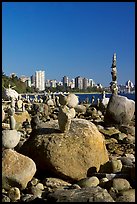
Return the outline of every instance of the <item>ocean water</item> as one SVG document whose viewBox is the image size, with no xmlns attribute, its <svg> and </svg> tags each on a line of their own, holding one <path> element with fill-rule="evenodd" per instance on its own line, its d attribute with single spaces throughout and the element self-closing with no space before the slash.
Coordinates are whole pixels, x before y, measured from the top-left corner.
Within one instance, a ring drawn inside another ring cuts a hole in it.
<svg viewBox="0 0 137 204">
<path fill-rule="evenodd" d="M 83 102 L 84 101 L 88 98 L 90 104 L 93 96 L 94 96 L 95 102 L 96 103 L 98 98 L 101 99 L 102 99 L 102 94 L 95 94 L 97 93 L 93 94 L 95 93 L 91 94 L 85 94 L 87 93 L 83 94 L 75 94 L 78 96 L 79 100 L 79 102 Z M 135 101 L 135 94 L 129 93 L 121 93 L 117 95 L 125 96 L 129 99 L 131 99 Z M 110 98 L 111 94 L 106 94 L 106 98 Z M 30 98 L 34 99 L 34 95 L 30 95 L 29 94 Z M 38 100 L 40 98 L 39 94 L 38 96 Z M 22 96 L 25 97 L 25 96 L 26 95 Z"/>
<path fill-rule="evenodd" d="M 88 97 L 90 104 L 93 96 L 94 96 L 95 102 L 96 103 L 98 98 L 101 99 L 102 99 L 102 94 L 76 94 L 78 97 L 80 102 L 85 101 Z M 127 93 L 123 94 L 125 93 L 120 93 L 122 94 L 117 94 L 119 95 L 127 97 L 129 99 L 131 99 L 135 101 L 135 94 Z M 110 98 L 111 94 L 106 94 L 106 98 Z"/>
</svg>

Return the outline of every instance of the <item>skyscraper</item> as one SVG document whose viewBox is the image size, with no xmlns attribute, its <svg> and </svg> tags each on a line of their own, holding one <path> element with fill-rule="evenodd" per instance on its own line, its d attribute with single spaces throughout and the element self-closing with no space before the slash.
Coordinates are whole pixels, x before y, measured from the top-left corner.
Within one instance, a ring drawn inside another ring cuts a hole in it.
<svg viewBox="0 0 137 204">
<path fill-rule="evenodd" d="M 79 76 L 75 78 L 75 88 L 82 89 L 83 89 L 83 78 Z"/>
<path fill-rule="evenodd" d="M 41 71 L 36 71 L 35 74 L 35 88 L 36 88 L 40 91 L 46 90 L 45 89 L 45 71 L 43 71 L 39 70 Z"/>
</svg>

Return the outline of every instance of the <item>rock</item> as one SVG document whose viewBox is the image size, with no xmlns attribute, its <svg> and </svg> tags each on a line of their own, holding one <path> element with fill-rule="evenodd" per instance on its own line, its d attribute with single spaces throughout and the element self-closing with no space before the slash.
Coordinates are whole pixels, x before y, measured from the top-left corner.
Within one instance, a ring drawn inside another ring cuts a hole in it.
<svg viewBox="0 0 137 204">
<path fill-rule="evenodd" d="M 68 133 L 60 133 L 58 123 L 58 121 L 47 122 L 43 124 L 42 123 L 40 128 L 36 131 L 32 132 L 28 140 L 24 143 L 20 149 L 20 152 L 28 156 L 34 160 L 36 164 L 39 171 L 47 171 L 55 173 L 58 177 L 62 179 L 73 180 L 79 180 L 87 176 L 87 172 L 90 167 L 96 167 L 98 171 L 101 164 L 105 163 L 109 160 L 107 151 L 105 146 L 105 142 L 102 134 L 98 130 L 96 126 L 92 123 L 86 120 L 82 119 L 72 119 L 69 131 Z"/>
<path fill-rule="evenodd" d="M 53 107 L 54 107 L 54 103 L 52 99 L 50 99 L 47 101 L 47 105 Z"/>
<path fill-rule="evenodd" d="M 103 189 L 98 186 L 96 187 L 88 187 L 80 189 L 73 189 L 57 190 L 53 192 L 48 194 L 47 199 L 48 202 L 52 201 L 59 202 L 114 202 L 113 198 L 110 195 L 107 191 L 106 189 Z"/>
<path fill-rule="evenodd" d="M 117 129 L 115 128 L 111 128 L 109 129 L 100 129 L 99 131 L 104 135 L 108 137 L 113 137 L 113 135 L 118 134 L 121 132 Z"/>
<path fill-rule="evenodd" d="M 17 108 L 19 109 L 23 109 L 22 108 L 23 101 L 20 99 L 19 99 L 16 104 L 17 104 Z"/>
<path fill-rule="evenodd" d="M 93 177 L 85 178 L 84 178 L 77 182 L 77 184 L 81 187 L 94 187 L 98 185 L 99 183 L 99 179 L 95 176 L 91 176 Z"/>
<path fill-rule="evenodd" d="M 33 177 L 36 171 L 36 166 L 32 159 L 29 158 L 16 152 L 16 151 L 9 149 L 7 149 L 3 151 L 2 158 L 2 184 L 3 188 L 7 189 L 7 190 L 11 188 L 9 187 L 19 187 L 17 188 L 22 189 L 26 188 L 27 184 Z"/>
<path fill-rule="evenodd" d="M 13 130 L 14 130 L 16 125 L 16 121 L 14 117 L 15 116 L 10 116 L 10 129 Z"/>
<path fill-rule="evenodd" d="M 67 186 L 67 187 L 72 185 L 68 182 L 61 180 L 63 179 L 55 178 L 46 178 L 41 182 L 45 185 L 43 186 L 49 187 L 53 189 L 60 188 Z"/>
<path fill-rule="evenodd" d="M 127 126 L 123 125 L 119 127 L 119 130 L 123 133 L 128 134 L 132 134 L 130 135 L 135 136 L 135 127 L 133 126 Z"/>
<path fill-rule="evenodd" d="M 21 137 L 20 132 L 17 132 L 17 130 L 3 130 L 2 133 L 2 145 L 5 149 L 6 148 L 10 149 L 11 147 L 11 149 L 15 147 L 16 147 L 20 140 L 20 135 Z"/>
<path fill-rule="evenodd" d="M 99 172 L 108 173 L 115 173 L 120 172 L 122 168 L 122 164 L 121 160 L 112 160 L 110 161 L 109 161 L 103 165 L 101 165 Z"/>
<path fill-rule="evenodd" d="M 128 189 L 130 190 L 125 190 L 120 192 L 118 197 L 117 197 L 115 201 L 118 202 L 135 202 L 135 189 Z"/>
<path fill-rule="evenodd" d="M 112 94 L 109 101 L 106 111 L 105 118 L 104 116 L 104 121 L 105 123 L 110 125 L 111 124 L 121 125 L 125 125 L 129 124 L 131 120 L 133 117 L 135 110 L 135 101 L 131 100 L 126 97 L 114 94 Z"/>
<path fill-rule="evenodd" d="M 71 119 L 75 117 L 75 109 L 73 108 L 69 108 L 66 106 L 62 107 L 59 108 L 58 119 L 59 127 L 62 133 L 63 132 L 67 132 L 69 130 L 71 122 Z"/>
<path fill-rule="evenodd" d="M 113 188 L 119 190 L 117 191 L 127 190 L 131 188 L 130 184 L 126 179 L 120 178 L 115 178 L 112 180 L 111 181 L 112 184 L 111 185 Z"/>
<path fill-rule="evenodd" d="M 4 121 L 5 117 L 5 112 L 2 105 L 2 123 Z"/>
<path fill-rule="evenodd" d="M 11 200 L 11 201 L 15 201 L 20 200 L 20 192 L 19 188 L 15 187 L 14 187 L 10 188 L 10 189 L 8 193 L 8 195 Z"/>
<path fill-rule="evenodd" d="M 86 112 L 86 107 L 83 105 L 77 105 L 76 107 L 75 105 L 75 110 L 78 114 L 82 113 L 80 114 L 85 114 Z"/>
<path fill-rule="evenodd" d="M 68 93 L 67 100 L 67 106 L 71 108 L 75 108 L 78 104 L 79 102 L 78 98 L 75 94 L 71 93 L 69 95 Z"/>
<path fill-rule="evenodd" d="M 42 192 L 42 188 L 41 190 L 38 186 L 32 186 L 30 190 L 30 193 L 34 195 L 36 197 L 37 197 L 41 198 L 43 190 Z"/>
<path fill-rule="evenodd" d="M 65 105 L 67 104 L 67 96 L 66 96 L 63 94 L 59 94 L 59 103 L 64 106 Z"/>
<path fill-rule="evenodd" d="M 6 195 L 2 194 L 2 200 L 0 201 L 5 202 L 10 202 L 10 198 Z"/>
<path fill-rule="evenodd" d="M 15 118 L 17 124 L 21 124 L 21 126 L 23 122 L 26 121 L 27 118 L 30 123 L 31 119 L 31 118 L 28 112 L 26 111 L 23 112 L 19 112 L 14 114 L 14 118 Z"/>
<path fill-rule="evenodd" d="M 123 166 L 124 165 L 132 166 L 133 164 L 132 160 L 130 158 L 126 157 L 123 156 L 123 157 L 118 158 L 122 161 Z"/>
<path fill-rule="evenodd" d="M 10 100 L 11 98 L 18 99 L 18 93 L 16 91 L 9 87 L 10 88 L 4 88 L 3 99 Z"/>
</svg>

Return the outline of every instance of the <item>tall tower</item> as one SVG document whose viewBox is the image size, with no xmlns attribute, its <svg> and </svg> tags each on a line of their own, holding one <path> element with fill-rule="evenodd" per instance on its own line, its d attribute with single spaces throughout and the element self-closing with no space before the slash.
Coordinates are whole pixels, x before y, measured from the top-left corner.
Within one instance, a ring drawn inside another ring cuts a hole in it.
<svg viewBox="0 0 137 204">
<path fill-rule="evenodd" d="M 111 68 L 112 68 L 111 74 L 112 76 L 112 80 L 110 84 L 110 88 L 112 92 L 113 95 L 113 93 L 116 94 L 118 93 L 117 79 L 117 75 L 116 62 L 116 53 L 114 53 L 113 56 L 112 60 L 112 64 Z"/>
<path fill-rule="evenodd" d="M 41 91 L 45 90 L 45 71 L 36 71 L 35 74 L 35 87 L 39 89 L 39 91 Z"/>
</svg>

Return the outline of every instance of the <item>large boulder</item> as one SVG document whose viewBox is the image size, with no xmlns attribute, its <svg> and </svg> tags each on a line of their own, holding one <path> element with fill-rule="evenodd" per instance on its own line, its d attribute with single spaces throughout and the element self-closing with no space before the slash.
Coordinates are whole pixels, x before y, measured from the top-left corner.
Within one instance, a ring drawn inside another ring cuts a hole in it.
<svg viewBox="0 0 137 204">
<path fill-rule="evenodd" d="M 87 176 L 87 171 L 92 167 L 96 167 L 98 172 L 100 165 L 105 163 L 109 160 L 108 156 L 108 152 L 107 152 L 103 135 L 99 132 L 96 126 L 92 123 L 84 119 L 78 119 L 74 118 L 76 119 L 72 119 L 69 131 L 66 133 L 61 133 L 59 129 L 58 122 L 57 120 L 52 121 L 41 124 L 41 128 L 38 129 L 32 132 L 29 139 L 23 144 L 19 151 L 23 154 L 28 156 L 34 160 L 37 166 L 38 171 L 44 173 L 49 172 L 54 174 L 60 178 L 65 180 L 79 180 Z"/>
<path fill-rule="evenodd" d="M 125 125 L 129 124 L 131 120 L 133 117 L 135 110 L 135 101 L 131 100 L 126 97 L 114 94 L 111 95 L 106 111 L 106 115 L 105 113 L 104 119 L 105 123 L 110 125 L 113 124 L 121 125 Z"/>
<path fill-rule="evenodd" d="M 33 177 L 36 171 L 36 166 L 33 160 L 23 155 L 16 152 L 16 151 L 9 149 L 7 149 L 3 151 L 2 156 L 2 186 L 3 188 L 8 190 L 12 187 L 17 187 L 21 189 L 25 189 L 28 183 Z"/>
</svg>

